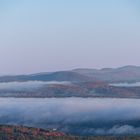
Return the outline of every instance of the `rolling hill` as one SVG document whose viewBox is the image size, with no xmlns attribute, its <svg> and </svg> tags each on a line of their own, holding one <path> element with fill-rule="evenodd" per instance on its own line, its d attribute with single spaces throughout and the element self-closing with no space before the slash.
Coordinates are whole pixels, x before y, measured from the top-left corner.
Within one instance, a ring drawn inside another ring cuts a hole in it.
<svg viewBox="0 0 140 140">
<path fill-rule="evenodd" d="M 102 81 L 110 83 L 128 82 L 139 82 L 140 80 L 140 66 L 126 66 L 122 67 L 116 68 L 111 68 L 95 69 L 77 69 L 73 70 L 74 72 L 90 77 L 94 78 L 96 80 Z"/>
<path fill-rule="evenodd" d="M 140 66 L 123 66 L 125 67 L 116 68 L 112 68 L 94 69 L 77 69 L 66 71 L 62 71 L 46 73 L 42 73 L 25 75 L 7 76 L 0 76 L 0 82 L 4 82 L 19 81 L 64 81 L 79 82 L 96 81 L 102 81 L 110 83 L 123 82 L 139 82 L 140 80 Z"/>
<path fill-rule="evenodd" d="M 25 75 L 5 76 L 1 76 L 0 79 L 0 97 L 43 97 L 41 98 L 48 97 L 98 97 L 102 97 L 135 98 L 140 98 L 140 86 L 134 87 L 117 87 L 109 84 L 112 83 L 116 83 L 125 82 L 129 83 L 138 82 L 140 81 L 140 67 L 136 66 L 123 66 L 125 67 L 115 68 L 106 68 L 98 70 L 96 69 L 77 69 L 69 71 L 62 71 L 46 73 L 42 73 Z M 30 84 L 33 82 L 37 83 L 35 84 Z"/>
</svg>

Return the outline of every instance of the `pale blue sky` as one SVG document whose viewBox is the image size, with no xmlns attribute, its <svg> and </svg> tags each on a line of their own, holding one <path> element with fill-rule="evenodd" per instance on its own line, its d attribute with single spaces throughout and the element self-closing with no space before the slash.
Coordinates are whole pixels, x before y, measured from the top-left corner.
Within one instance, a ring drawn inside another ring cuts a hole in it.
<svg viewBox="0 0 140 140">
<path fill-rule="evenodd" d="M 19 0 L 0 0 L 0 74 L 10 74 L 33 73 L 45 71 L 51 71 L 64 70 L 78 68 L 91 68 L 116 67 L 126 65 L 140 65 L 140 0 Z"/>
</svg>

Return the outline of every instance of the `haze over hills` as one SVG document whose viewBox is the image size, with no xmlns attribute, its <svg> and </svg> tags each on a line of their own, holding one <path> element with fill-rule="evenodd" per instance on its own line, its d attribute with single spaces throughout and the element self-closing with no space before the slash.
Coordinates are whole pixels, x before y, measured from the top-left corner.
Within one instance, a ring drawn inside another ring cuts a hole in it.
<svg viewBox="0 0 140 140">
<path fill-rule="evenodd" d="M 111 68 L 95 69 L 76 69 L 72 71 L 79 73 L 80 74 L 82 74 L 88 76 L 100 81 L 109 82 L 109 83 L 112 82 L 114 83 L 119 82 L 139 82 L 140 80 L 140 66 L 125 66 L 123 67 L 115 68 Z"/>
<path fill-rule="evenodd" d="M 140 98 L 140 86 L 124 87 L 126 86 L 116 86 L 112 84 L 116 83 L 131 83 L 140 82 L 140 67 L 136 66 L 125 66 L 123 67 L 118 68 L 114 68 L 92 69 L 78 69 L 67 71 L 62 71 L 46 73 L 42 73 L 26 75 L 6 76 L 1 76 L 0 79 L 0 96 L 3 97 L 73 97 L 71 96 L 78 97 L 109 97 L 130 98 Z"/>
<path fill-rule="evenodd" d="M 101 81 L 110 83 L 127 82 L 139 82 L 140 80 L 140 66 L 123 66 L 125 67 L 113 68 L 93 69 L 77 69 L 66 71 L 61 71 L 46 73 L 42 73 L 26 75 L 7 76 L 0 76 L 0 82 L 4 82 L 19 81 L 64 81 L 79 82 L 96 81 Z"/>
<path fill-rule="evenodd" d="M 9 76 L 1 76 L 0 78 L 0 82 L 5 82 L 20 81 L 64 81 L 79 82 L 89 81 L 93 81 L 93 78 L 85 75 L 84 74 L 80 74 L 76 72 L 70 71 L 62 71 L 58 72 L 44 73 L 37 74 L 25 75 Z"/>
</svg>

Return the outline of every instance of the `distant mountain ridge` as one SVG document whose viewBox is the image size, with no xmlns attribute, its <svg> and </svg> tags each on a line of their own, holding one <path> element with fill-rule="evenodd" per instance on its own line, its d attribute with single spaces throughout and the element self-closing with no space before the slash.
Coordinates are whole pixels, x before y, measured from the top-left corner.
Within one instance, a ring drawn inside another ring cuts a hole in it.
<svg viewBox="0 0 140 140">
<path fill-rule="evenodd" d="M 88 76 L 94 78 L 94 80 L 108 82 L 108 83 L 112 82 L 110 83 L 125 82 L 139 82 L 140 80 L 140 66 L 134 66 L 128 65 L 130 66 L 126 66 L 117 68 L 111 68 L 95 69 L 77 69 L 73 70 L 74 72 Z"/>
<path fill-rule="evenodd" d="M 123 67 L 118 68 L 114 68 L 92 69 L 78 69 L 67 71 L 62 71 L 46 73 L 42 73 L 26 75 L 6 76 L 1 76 L 0 79 L 0 97 L 35 97 L 39 98 L 39 97 L 43 98 L 50 97 L 105 97 L 126 98 L 140 98 L 140 86 L 136 87 L 116 87 L 111 83 L 117 83 L 124 82 L 131 83 L 136 82 L 140 82 L 140 67 L 134 66 L 125 66 Z M 43 85 L 38 87 L 37 83 Z M 24 85 L 26 82 L 26 86 Z M 33 84 L 32 86 L 29 84 Z"/>
<path fill-rule="evenodd" d="M 44 73 L 36 74 L 24 75 L 8 76 L 1 76 L 0 78 L 0 82 L 5 82 L 20 81 L 65 81 L 78 82 L 87 81 L 91 81 L 94 79 L 90 77 L 76 72 L 70 71 L 58 71 L 60 72 Z"/>
<path fill-rule="evenodd" d="M 19 81 L 63 81 L 78 82 L 101 81 L 110 83 L 127 82 L 140 82 L 140 66 L 125 66 L 123 67 L 115 68 L 111 68 L 93 69 L 77 69 L 66 71 L 62 71 L 41 73 L 25 75 L 6 76 L 0 76 L 0 82 L 4 82 Z"/>
</svg>

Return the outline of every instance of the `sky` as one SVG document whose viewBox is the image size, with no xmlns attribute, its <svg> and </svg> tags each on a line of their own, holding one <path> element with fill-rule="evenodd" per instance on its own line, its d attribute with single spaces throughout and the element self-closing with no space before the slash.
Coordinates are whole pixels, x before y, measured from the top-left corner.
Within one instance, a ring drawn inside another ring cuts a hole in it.
<svg viewBox="0 0 140 140">
<path fill-rule="evenodd" d="M 139 56 L 140 48 L 140 0 L 19 0 L 0 0 L 0 74 L 22 74 L 66 70 L 78 68 L 93 68 L 114 67 L 118 67 L 126 65 L 140 65 L 140 54 Z"/>
</svg>

